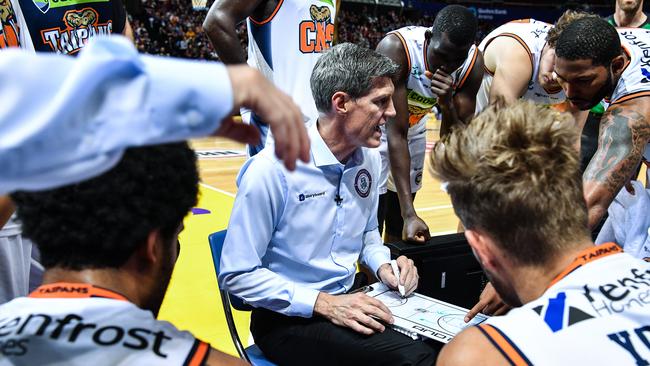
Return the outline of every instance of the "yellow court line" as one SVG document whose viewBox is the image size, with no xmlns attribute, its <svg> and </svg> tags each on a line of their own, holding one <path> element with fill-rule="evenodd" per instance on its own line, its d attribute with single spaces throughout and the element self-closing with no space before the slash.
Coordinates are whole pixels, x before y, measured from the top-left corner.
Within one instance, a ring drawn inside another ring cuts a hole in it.
<svg viewBox="0 0 650 366">
<path fill-rule="evenodd" d="M 189 331 L 198 338 L 209 343 L 214 347 L 237 356 L 228 331 L 220 298 L 213 264 L 207 238 L 210 233 L 225 229 L 227 226 L 235 195 L 201 183 L 200 190 L 200 198 L 197 207 L 211 211 L 207 214 L 195 215 L 190 214 L 185 220 L 185 230 L 180 234 L 181 251 L 158 319 L 169 321 L 180 329 Z M 243 343 L 248 343 L 245 335 L 249 334 L 249 312 L 233 311 L 235 321 L 239 334 L 244 338 Z"/>
</svg>

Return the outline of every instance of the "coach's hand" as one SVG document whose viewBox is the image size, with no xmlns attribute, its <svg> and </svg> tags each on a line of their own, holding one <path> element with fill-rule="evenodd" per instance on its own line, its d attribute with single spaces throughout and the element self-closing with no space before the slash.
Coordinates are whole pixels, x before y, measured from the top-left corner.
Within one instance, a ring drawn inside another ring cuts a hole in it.
<svg viewBox="0 0 650 366">
<path fill-rule="evenodd" d="M 510 306 L 505 304 L 495 290 L 491 283 L 488 283 L 481 294 L 478 302 L 466 315 L 464 319 L 465 322 L 469 322 L 473 318 L 479 313 L 482 313 L 488 315 L 501 315 L 507 313 L 511 308 Z"/>
<path fill-rule="evenodd" d="M 369 335 L 378 332 L 383 332 L 386 328 L 381 322 L 388 324 L 392 324 L 394 320 L 389 309 L 380 301 L 363 293 L 359 293 L 339 295 L 331 295 L 320 291 L 314 307 L 314 313 L 321 315 L 336 325 L 350 328 L 359 333 Z"/>
<path fill-rule="evenodd" d="M 404 286 L 405 296 L 407 296 L 414 292 L 417 288 L 419 280 L 418 270 L 413 261 L 405 256 L 400 256 L 396 260 L 400 273 L 399 283 Z M 394 274 L 391 266 L 389 263 L 385 263 L 378 268 L 377 275 L 380 281 L 393 289 L 398 289 L 397 279 Z"/>
<path fill-rule="evenodd" d="M 283 160 L 286 167 L 291 170 L 295 169 L 296 159 L 300 158 L 304 162 L 309 162 L 309 139 L 304 125 L 304 121 L 300 110 L 290 97 L 271 84 L 259 71 L 244 65 L 228 66 L 228 72 L 233 92 L 234 110 L 244 107 L 249 108 L 269 124 L 275 141 L 275 152 L 278 157 Z M 226 118 L 215 135 L 231 138 L 244 143 L 253 144 L 258 143 L 260 136 L 256 128 L 242 123 L 236 123 L 230 118 Z"/>
</svg>

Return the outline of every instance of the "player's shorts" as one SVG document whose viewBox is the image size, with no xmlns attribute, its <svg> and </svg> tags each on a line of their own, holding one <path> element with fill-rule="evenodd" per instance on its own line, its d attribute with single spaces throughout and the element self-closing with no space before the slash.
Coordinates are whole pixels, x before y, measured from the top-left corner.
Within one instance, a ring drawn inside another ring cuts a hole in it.
<svg viewBox="0 0 650 366">
<path fill-rule="evenodd" d="M 389 190 L 387 192 L 379 195 L 378 214 L 377 212 L 379 231 L 383 236 L 384 225 L 387 233 L 392 236 L 401 238 L 404 222 L 401 216 L 401 211 L 397 193 Z M 412 199 L 415 200 L 416 193 L 412 193 Z"/>
<path fill-rule="evenodd" d="M 411 158 L 410 176 L 411 192 L 413 193 L 418 191 L 422 185 L 424 163 L 426 148 L 426 130 L 422 128 L 421 132 L 414 134 L 409 133 L 408 140 L 408 146 Z M 379 193 L 384 194 L 388 190 L 396 191 L 394 181 L 390 169 L 390 163 L 388 153 L 388 147 L 385 130 L 383 130 L 381 144 L 379 148 L 382 164 L 379 182 Z"/>
</svg>

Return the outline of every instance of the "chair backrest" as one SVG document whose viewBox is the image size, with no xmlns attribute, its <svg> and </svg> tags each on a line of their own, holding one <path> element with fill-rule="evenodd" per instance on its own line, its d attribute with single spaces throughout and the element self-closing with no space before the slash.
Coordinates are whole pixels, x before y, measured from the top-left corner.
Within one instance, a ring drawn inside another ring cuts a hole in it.
<svg viewBox="0 0 650 366">
<path fill-rule="evenodd" d="M 220 272 L 220 261 L 227 230 L 224 230 L 210 234 L 208 238 L 215 270 L 218 281 L 218 276 Z M 226 292 L 228 296 L 230 304 L 234 309 L 242 311 L 251 311 L 252 307 L 244 302 L 243 300 Z"/>
</svg>

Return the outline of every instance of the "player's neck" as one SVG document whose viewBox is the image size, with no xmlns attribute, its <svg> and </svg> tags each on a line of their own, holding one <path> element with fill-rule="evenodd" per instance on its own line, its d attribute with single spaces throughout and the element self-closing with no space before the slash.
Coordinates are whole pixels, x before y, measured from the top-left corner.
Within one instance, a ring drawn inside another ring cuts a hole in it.
<svg viewBox="0 0 650 366">
<path fill-rule="evenodd" d="M 352 153 L 359 147 L 349 144 L 347 138 L 342 131 L 340 121 L 334 120 L 338 117 L 321 116 L 318 121 L 317 128 L 323 140 L 337 160 L 343 164 L 345 164 Z"/>
<path fill-rule="evenodd" d="M 577 255 L 582 251 L 595 245 L 588 239 L 583 242 L 564 252 L 556 258 L 551 260 L 548 264 L 541 266 L 527 266 L 518 268 L 512 275 L 513 284 L 519 298 L 523 304 L 533 301 L 543 295 L 549 287 L 553 284 L 557 277 L 573 263 Z"/>
<path fill-rule="evenodd" d="M 141 307 L 141 299 L 139 295 L 142 292 L 137 289 L 141 282 L 121 269 L 87 269 L 76 271 L 57 267 L 46 270 L 43 275 L 43 285 L 61 282 L 70 283 L 79 283 L 88 284 L 110 290 L 120 294 L 127 298 L 131 302 Z"/>
<path fill-rule="evenodd" d="M 644 24 L 647 18 L 644 12 L 640 11 L 634 12 L 627 12 L 619 8 L 614 15 L 615 22 L 618 27 L 638 27 Z"/>
</svg>

